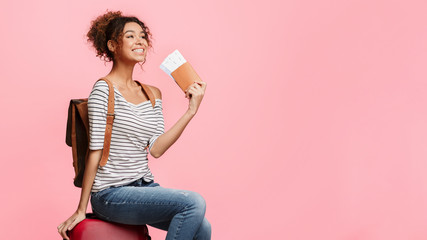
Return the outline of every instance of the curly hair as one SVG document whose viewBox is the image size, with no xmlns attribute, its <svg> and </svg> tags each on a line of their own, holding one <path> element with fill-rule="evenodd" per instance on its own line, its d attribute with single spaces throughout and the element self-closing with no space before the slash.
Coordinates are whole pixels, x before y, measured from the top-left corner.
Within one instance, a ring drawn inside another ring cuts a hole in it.
<svg viewBox="0 0 427 240">
<path fill-rule="evenodd" d="M 133 16 L 123 16 L 121 11 L 107 11 L 104 15 L 99 16 L 91 22 L 91 27 L 87 34 L 87 41 L 91 42 L 97 53 L 96 57 L 98 57 L 106 62 L 114 61 L 114 54 L 108 48 L 107 43 L 110 39 L 117 44 L 117 48 L 120 49 L 122 45 L 123 30 L 126 23 L 130 22 L 134 22 L 140 25 L 144 32 L 149 48 L 151 47 L 151 34 L 149 28 L 141 21 L 137 18 Z"/>
</svg>

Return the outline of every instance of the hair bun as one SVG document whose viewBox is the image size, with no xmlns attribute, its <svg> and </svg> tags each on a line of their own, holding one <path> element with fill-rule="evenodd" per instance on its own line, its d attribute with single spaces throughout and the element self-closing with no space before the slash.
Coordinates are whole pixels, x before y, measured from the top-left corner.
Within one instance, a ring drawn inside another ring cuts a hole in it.
<svg viewBox="0 0 427 240">
<path fill-rule="evenodd" d="M 96 57 L 103 57 L 105 61 L 109 61 L 113 60 L 108 56 L 109 49 L 108 51 L 106 32 L 108 24 L 114 19 L 122 16 L 122 11 L 109 11 L 107 10 L 105 14 L 99 16 L 91 22 L 91 27 L 87 34 L 87 42 L 91 42 L 97 53 Z"/>
</svg>

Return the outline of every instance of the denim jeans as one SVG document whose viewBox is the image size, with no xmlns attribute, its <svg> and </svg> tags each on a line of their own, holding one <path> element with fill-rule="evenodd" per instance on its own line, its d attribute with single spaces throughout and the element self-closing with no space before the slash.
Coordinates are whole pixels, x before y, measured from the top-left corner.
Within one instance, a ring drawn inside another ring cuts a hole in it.
<svg viewBox="0 0 427 240">
<path fill-rule="evenodd" d="M 202 196 L 197 193 L 189 191 L 164 188 L 157 183 L 152 182 L 145 182 L 142 178 L 127 185 L 118 187 L 113 187 L 97 192 L 91 193 L 91 202 L 94 213 L 100 218 L 107 221 L 133 225 L 139 225 L 146 224 L 164 230 L 168 230 L 166 240 L 179 239 L 188 240 L 192 239 L 203 240 L 209 240 L 211 237 L 211 226 L 204 216 L 206 208 L 205 201 Z"/>
</svg>

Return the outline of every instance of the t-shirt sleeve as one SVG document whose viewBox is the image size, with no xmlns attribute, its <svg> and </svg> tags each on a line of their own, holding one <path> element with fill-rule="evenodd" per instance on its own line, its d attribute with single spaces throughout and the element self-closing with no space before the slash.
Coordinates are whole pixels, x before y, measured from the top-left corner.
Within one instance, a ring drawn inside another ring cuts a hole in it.
<svg viewBox="0 0 427 240">
<path fill-rule="evenodd" d="M 108 86 L 106 82 L 102 81 L 95 82 L 95 84 L 89 96 L 88 101 L 88 106 L 89 128 L 89 150 L 96 150 L 103 149 L 106 123 L 106 118 L 108 110 Z"/>
<path fill-rule="evenodd" d="M 152 148 L 159 136 L 163 134 L 164 132 L 164 119 L 162 109 L 162 101 L 160 100 L 161 101 L 157 101 L 154 109 L 156 114 L 157 120 L 157 127 L 156 127 L 154 135 L 148 140 L 149 148 L 150 154 Z"/>
</svg>

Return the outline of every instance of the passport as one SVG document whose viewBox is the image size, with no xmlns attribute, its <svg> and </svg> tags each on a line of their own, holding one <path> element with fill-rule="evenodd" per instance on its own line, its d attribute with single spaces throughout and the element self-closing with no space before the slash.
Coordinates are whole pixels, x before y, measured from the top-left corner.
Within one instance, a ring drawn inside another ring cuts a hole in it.
<svg viewBox="0 0 427 240">
<path fill-rule="evenodd" d="M 199 76 L 189 62 L 187 62 L 180 52 L 177 50 L 168 55 L 164 60 L 160 66 L 160 68 L 172 78 L 173 78 L 180 88 L 185 92 L 191 84 L 192 84 L 196 81 L 201 81 Z"/>
</svg>

